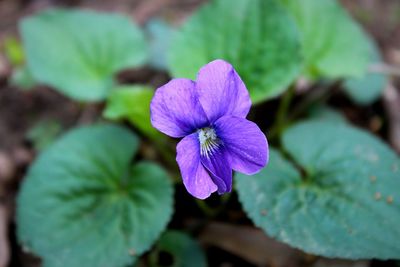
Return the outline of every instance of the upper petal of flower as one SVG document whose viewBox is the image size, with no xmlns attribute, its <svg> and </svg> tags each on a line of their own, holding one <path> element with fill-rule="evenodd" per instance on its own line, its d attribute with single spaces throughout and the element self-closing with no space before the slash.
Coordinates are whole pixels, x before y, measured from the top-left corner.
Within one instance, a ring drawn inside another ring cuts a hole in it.
<svg viewBox="0 0 400 267">
<path fill-rule="evenodd" d="M 263 168 L 268 162 L 268 145 L 266 137 L 256 124 L 243 118 L 225 116 L 215 122 L 215 127 L 216 133 L 223 143 L 230 155 L 231 165 L 232 169 L 249 175 L 257 172 Z"/>
<path fill-rule="evenodd" d="M 200 102 L 208 118 L 211 123 L 215 121 L 220 117 L 227 115 L 235 116 L 245 118 L 247 115 L 251 106 L 251 101 L 247 90 L 242 80 L 232 66 L 232 65 L 222 60 L 214 60 L 201 68 L 197 77 L 196 86 Z"/>
<path fill-rule="evenodd" d="M 222 146 L 214 150 L 212 154 L 206 155 L 201 155 L 201 161 L 211 175 L 211 178 L 218 188 L 218 193 L 221 194 L 226 193 L 231 191 L 232 187 L 232 168 L 231 168 L 229 155 L 223 146 Z"/>
<path fill-rule="evenodd" d="M 188 79 L 173 79 L 165 85 L 157 89 L 150 105 L 151 117 L 151 124 L 160 131 L 172 137 L 182 137 L 192 133 L 198 128 L 200 128 L 208 124 L 208 120 L 204 111 L 199 102 L 194 82 Z"/>
<path fill-rule="evenodd" d="M 206 170 L 201 163 L 200 158 L 200 147 L 197 133 L 194 133 L 185 137 L 178 143 L 177 148 L 177 155 L 176 159 L 178 163 L 182 176 L 184 185 L 189 193 L 196 197 L 200 199 L 204 199 L 210 196 L 210 194 L 216 191 L 217 187 Z"/>
</svg>

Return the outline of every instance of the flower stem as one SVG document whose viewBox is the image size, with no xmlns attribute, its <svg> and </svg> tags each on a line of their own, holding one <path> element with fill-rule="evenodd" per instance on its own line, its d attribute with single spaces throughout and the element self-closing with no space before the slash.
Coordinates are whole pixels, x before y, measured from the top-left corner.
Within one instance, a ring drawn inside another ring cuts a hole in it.
<svg viewBox="0 0 400 267">
<path fill-rule="evenodd" d="M 217 216 L 220 212 L 224 210 L 225 207 L 229 201 L 232 194 L 233 193 L 228 193 L 230 194 L 225 194 L 220 197 L 220 204 L 216 207 L 215 208 L 211 207 L 203 200 L 196 199 L 196 202 L 198 206 L 208 218 L 213 218 Z"/>
<path fill-rule="evenodd" d="M 171 171 L 171 176 L 174 183 L 178 183 L 181 182 L 179 169 L 178 168 L 177 163 L 175 160 L 175 154 L 173 150 L 169 145 L 168 147 L 167 140 L 165 139 L 161 139 L 151 138 L 152 141 L 159 153 L 159 154 L 164 162 L 166 163 L 168 167 Z"/>
<path fill-rule="evenodd" d="M 295 90 L 295 86 L 291 85 L 282 98 L 279 105 L 274 125 L 270 132 L 269 137 L 274 138 L 281 135 L 286 126 L 287 122 L 287 114 L 289 110 L 290 104 L 294 96 Z"/>
</svg>

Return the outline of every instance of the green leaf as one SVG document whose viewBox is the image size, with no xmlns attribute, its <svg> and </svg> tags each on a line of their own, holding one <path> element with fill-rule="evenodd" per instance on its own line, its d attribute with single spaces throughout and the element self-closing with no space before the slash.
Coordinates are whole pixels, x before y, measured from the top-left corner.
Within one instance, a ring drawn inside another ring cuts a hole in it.
<svg viewBox="0 0 400 267">
<path fill-rule="evenodd" d="M 25 59 L 25 57 L 23 49 L 21 44 L 16 38 L 12 37 L 7 37 L 4 42 L 4 47 L 5 53 L 9 61 L 14 67 L 19 66 L 20 66 L 24 63 Z"/>
<path fill-rule="evenodd" d="M 35 80 L 30 71 L 25 64 L 14 69 L 11 78 L 11 84 L 18 87 L 23 90 L 27 91 L 34 88 L 38 84 L 36 80 Z"/>
<path fill-rule="evenodd" d="M 62 130 L 62 126 L 59 121 L 51 120 L 43 120 L 45 121 L 40 121 L 37 123 L 31 128 L 29 130 L 27 134 L 27 138 L 33 143 L 34 148 L 38 151 L 42 151 L 52 143 L 53 143 Z"/>
<path fill-rule="evenodd" d="M 176 29 L 171 26 L 168 22 L 159 18 L 155 18 L 150 20 L 145 26 L 145 30 L 147 35 L 149 39 L 149 45 L 151 54 L 149 64 L 156 69 L 161 70 L 167 70 L 167 53 L 169 50 L 171 41 L 176 33 Z"/>
<path fill-rule="evenodd" d="M 325 77 L 330 78 L 357 77 L 363 75 L 366 71 L 369 60 L 369 55 L 368 40 L 361 28 L 335 0 L 280 0 L 293 15 L 302 34 L 302 48 L 305 61 L 305 71 L 307 75 L 313 78 Z"/>
<path fill-rule="evenodd" d="M 309 253 L 332 257 L 355 259 L 362 258 L 372 258 L 387 259 L 400 257 L 400 230 L 398 226 L 400 219 L 400 161 L 397 155 L 384 143 L 366 132 L 342 123 L 309 121 L 293 126 L 283 135 L 283 146 L 294 163 L 285 158 L 277 151 L 271 149 L 269 165 L 259 173 L 253 176 L 237 175 L 236 184 L 240 200 L 249 217 L 269 235 L 294 247 L 299 248 Z"/>
<path fill-rule="evenodd" d="M 363 76 L 358 78 L 347 79 L 344 83 L 344 90 L 351 99 L 355 102 L 360 105 L 366 105 L 370 104 L 375 101 L 381 96 L 384 89 L 388 81 L 386 76 L 382 74 L 369 72 Z M 370 47 L 369 65 L 380 64 L 381 62 L 381 56 L 379 50 L 371 39 L 369 43 Z"/>
<path fill-rule="evenodd" d="M 47 84 L 74 99 L 84 101 L 96 101 L 104 99 L 113 85 L 115 73 L 123 69 L 138 66 L 145 62 L 147 55 L 147 51 L 144 37 L 140 30 L 126 17 L 114 14 L 105 14 L 88 11 L 70 11 L 58 9 L 52 9 L 31 17 L 24 19 L 20 26 L 21 32 L 29 69 L 38 81 Z"/>
<path fill-rule="evenodd" d="M 153 138 L 160 138 L 161 135 L 152 126 L 150 122 L 150 103 L 154 93 L 152 88 L 145 86 L 136 85 L 134 86 L 121 86 L 112 91 L 108 99 L 106 107 L 103 113 L 104 117 L 111 120 L 127 119 L 132 124 L 145 134 Z"/>
<path fill-rule="evenodd" d="M 311 108 L 308 112 L 310 119 L 322 121 L 329 121 L 333 123 L 347 123 L 347 120 L 345 116 L 339 111 L 335 109 L 328 106 L 322 105 L 318 105 L 311 107 Z"/>
<path fill-rule="evenodd" d="M 172 215 L 173 195 L 173 188 L 166 172 L 156 165 L 144 162 L 131 166 L 131 161 L 138 146 L 138 139 L 126 129 L 110 125 L 97 125 L 72 130 L 56 142 L 42 154 L 38 158 L 31 167 L 23 183 L 21 191 L 18 197 L 17 208 L 18 237 L 23 246 L 44 258 L 44 265 L 48 267 L 74 267 L 125 266 L 132 263 L 156 241 Z"/>
<path fill-rule="evenodd" d="M 283 8 L 273 0 L 241 0 L 237 1 L 225 0 L 215 0 L 200 9 L 186 24 L 173 42 L 169 55 L 169 64 L 172 75 L 178 77 L 194 78 L 200 67 L 213 60 L 219 58 L 229 61 L 236 69 L 245 83 L 254 102 L 260 102 L 278 95 L 284 91 L 293 80 L 297 77 L 300 66 L 299 43 L 297 31 L 294 22 Z"/>
<path fill-rule="evenodd" d="M 167 266 L 162 262 L 162 253 L 168 253 L 172 258 L 172 264 L 166 265 L 172 267 L 207 267 L 207 261 L 204 253 L 198 243 L 185 233 L 180 232 L 171 230 L 163 234 L 156 246 L 156 250 L 151 256 L 151 267 Z"/>
</svg>

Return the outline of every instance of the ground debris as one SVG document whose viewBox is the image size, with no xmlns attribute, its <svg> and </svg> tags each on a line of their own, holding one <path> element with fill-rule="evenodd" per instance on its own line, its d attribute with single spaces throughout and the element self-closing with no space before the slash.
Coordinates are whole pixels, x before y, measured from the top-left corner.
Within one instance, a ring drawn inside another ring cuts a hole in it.
<svg viewBox="0 0 400 267">
<path fill-rule="evenodd" d="M 383 99 L 388 119 L 389 129 L 389 140 L 391 144 L 396 151 L 400 153 L 400 94 L 399 89 L 395 88 L 393 84 L 389 83 L 384 92 Z"/>
<path fill-rule="evenodd" d="M 204 245 L 209 245 L 217 247 L 229 252 L 240 257 L 257 266 L 272 266 L 276 267 L 295 266 L 299 266 L 300 262 L 305 260 L 301 252 L 275 240 L 269 237 L 262 231 L 253 227 L 233 225 L 225 223 L 213 222 L 208 225 L 201 234 L 199 238 Z"/>
</svg>

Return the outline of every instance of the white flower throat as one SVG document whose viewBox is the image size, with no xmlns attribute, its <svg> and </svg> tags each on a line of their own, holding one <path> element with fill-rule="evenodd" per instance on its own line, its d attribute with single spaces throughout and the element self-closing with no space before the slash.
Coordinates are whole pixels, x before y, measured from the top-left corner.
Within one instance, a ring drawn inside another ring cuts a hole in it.
<svg viewBox="0 0 400 267">
<path fill-rule="evenodd" d="M 210 127 L 206 127 L 198 130 L 198 136 L 200 144 L 200 152 L 202 156 L 204 156 L 208 157 L 212 155 L 221 144 L 221 142 L 218 138 L 214 129 Z"/>
</svg>

